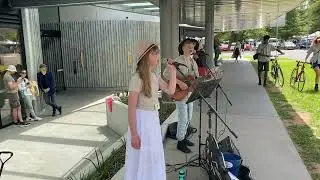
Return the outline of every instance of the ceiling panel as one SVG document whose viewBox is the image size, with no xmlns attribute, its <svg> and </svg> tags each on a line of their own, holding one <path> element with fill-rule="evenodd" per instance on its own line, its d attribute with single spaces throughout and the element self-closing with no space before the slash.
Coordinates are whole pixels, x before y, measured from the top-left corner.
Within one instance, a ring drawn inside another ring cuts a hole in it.
<svg viewBox="0 0 320 180">
<path fill-rule="evenodd" d="M 214 27 L 215 31 L 233 31 L 245 29 L 259 28 L 266 25 L 270 24 L 280 16 L 286 13 L 295 8 L 305 0 L 214 0 L 214 8 L 215 12 L 211 14 L 214 16 Z M 182 7 L 181 16 L 181 23 L 196 26 L 204 26 L 205 18 L 205 12 L 206 0 L 182 0 L 181 9 Z"/>
<path fill-rule="evenodd" d="M 214 14 L 212 11 L 212 16 L 214 16 L 214 27 L 215 31 L 233 31 L 245 29 L 259 28 L 269 24 L 275 24 L 274 20 L 301 4 L 305 0 L 212 0 L 214 3 Z M 159 7 L 159 0 L 67 0 L 63 1 L 59 0 L 10 0 L 15 7 L 33 7 L 57 5 L 94 4 L 102 7 L 152 15 L 159 16 L 159 10 L 156 8 Z M 181 19 L 180 24 L 186 24 L 194 26 L 204 26 L 205 18 L 205 12 L 206 0 L 181 0 Z M 132 3 L 141 3 L 133 7 Z"/>
</svg>

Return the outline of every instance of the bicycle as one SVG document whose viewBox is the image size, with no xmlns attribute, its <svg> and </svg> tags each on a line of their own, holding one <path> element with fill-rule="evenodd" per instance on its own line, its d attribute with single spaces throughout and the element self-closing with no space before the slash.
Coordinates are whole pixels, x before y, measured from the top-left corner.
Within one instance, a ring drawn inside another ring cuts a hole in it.
<svg viewBox="0 0 320 180">
<path fill-rule="evenodd" d="M 302 92 L 303 91 L 306 80 L 305 71 L 305 64 L 310 64 L 310 63 L 303 61 L 296 61 L 297 63 L 296 67 L 292 70 L 290 78 L 290 85 L 291 87 L 295 87 L 295 86 L 298 81 L 298 91 Z"/>
<path fill-rule="evenodd" d="M 8 160 L 12 158 L 13 154 L 13 152 L 7 151 L 1 151 L 0 154 L 0 164 L 1 162 L 0 166 L 1 164 L 0 169 L 0 178 L 5 164 Z M 7 156 L 4 158 L 7 160 L 3 161 L 1 157 L 2 154 L 6 154 Z"/>
<path fill-rule="evenodd" d="M 277 58 L 279 56 L 272 56 L 270 62 L 271 60 L 272 65 L 271 66 L 271 77 L 273 78 L 275 85 L 279 84 L 282 88 L 284 84 L 284 78 L 283 73 Z"/>
</svg>

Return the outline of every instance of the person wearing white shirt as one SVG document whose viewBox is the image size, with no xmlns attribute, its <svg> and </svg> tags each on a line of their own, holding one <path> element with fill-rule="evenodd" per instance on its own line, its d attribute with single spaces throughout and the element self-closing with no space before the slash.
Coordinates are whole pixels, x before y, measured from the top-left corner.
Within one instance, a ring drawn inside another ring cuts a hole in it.
<svg viewBox="0 0 320 180">
<path fill-rule="evenodd" d="M 34 98 L 31 89 L 31 85 L 29 81 L 26 77 L 27 73 L 26 70 L 22 70 L 20 74 L 20 76 L 17 81 L 18 83 L 19 91 L 21 91 L 23 101 L 25 104 L 26 109 L 25 109 L 27 117 L 27 120 L 36 120 L 34 121 L 42 120 L 42 118 L 38 117 L 35 113 L 32 103 L 32 102 Z"/>
<path fill-rule="evenodd" d="M 318 91 L 318 87 L 320 76 L 320 36 L 316 38 L 313 45 L 311 46 L 307 52 L 307 54 L 305 60 L 306 62 L 308 59 L 312 52 L 313 54 L 313 55 L 311 59 L 310 58 L 310 62 L 314 70 L 316 75 L 315 80 L 315 85 L 314 89 L 317 93 Z"/>
<path fill-rule="evenodd" d="M 256 52 L 258 55 L 258 71 L 259 85 L 261 85 L 261 75 L 263 71 L 265 71 L 264 76 L 264 81 L 263 86 L 266 86 L 267 79 L 269 68 L 269 63 L 272 51 L 277 51 L 282 54 L 284 54 L 283 52 L 275 47 L 271 44 L 269 44 L 270 35 L 265 35 L 263 38 L 263 42 L 260 44 L 259 45 Z"/>
</svg>

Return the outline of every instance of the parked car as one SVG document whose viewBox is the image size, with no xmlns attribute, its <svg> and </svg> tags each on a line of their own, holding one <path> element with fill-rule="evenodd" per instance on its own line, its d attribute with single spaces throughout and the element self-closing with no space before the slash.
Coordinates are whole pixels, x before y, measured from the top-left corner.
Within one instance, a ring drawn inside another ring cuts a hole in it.
<svg viewBox="0 0 320 180">
<path fill-rule="evenodd" d="M 244 50 L 247 51 L 251 51 L 252 49 L 252 47 L 250 43 L 245 43 L 244 46 Z"/>
<path fill-rule="evenodd" d="M 295 44 L 291 41 L 285 41 L 280 44 L 280 48 L 283 49 L 291 50 L 296 49 L 296 44 Z"/>
<path fill-rule="evenodd" d="M 231 43 L 230 47 L 230 51 L 233 51 L 235 47 L 236 43 L 237 42 L 232 42 L 234 43 Z"/>
<path fill-rule="evenodd" d="M 311 44 L 312 44 L 312 40 L 310 39 L 301 39 L 299 43 L 299 48 L 302 49 L 306 49 L 310 48 Z"/>
<path fill-rule="evenodd" d="M 273 45 L 274 47 L 279 48 L 280 47 L 280 43 L 278 39 L 276 38 L 270 38 L 269 41 L 269 43 Z"/>
<path fill-rule="evenodd" d="M 229 49 L 229 45 L 227 44 L 221 44 L 220 46 L 220 50 L 223 51 L 228 51 Z"/>
</svg>

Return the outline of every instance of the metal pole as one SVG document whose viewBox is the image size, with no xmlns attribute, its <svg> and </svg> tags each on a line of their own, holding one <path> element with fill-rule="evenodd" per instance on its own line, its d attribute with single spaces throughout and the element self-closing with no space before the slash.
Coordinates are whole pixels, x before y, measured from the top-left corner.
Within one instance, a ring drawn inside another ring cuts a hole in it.
<svg viewBox="0 0 320 180">
<path fill-rule="evenodd" d="M 278 40 L 279 26 L 278 22 L 279 18 L 279 0 L 277 0 L 277 7 L 278 5 L 277 13 L 276 26 L 276 37 Z"/>
<path fill-rule="evenodd" d="M 205 50 L 206 52 L 209 56 L 210 57 L 208 62 L 206 63 L 208 64 L 210 68 L 212 68 L 214 63 L 213 62 L 213 23 L 214 7 L 213 9 L 214 4 L 214 0 L 206 0 L 205 3 L 206 3 L 205 8 Z"/>
</svg>

